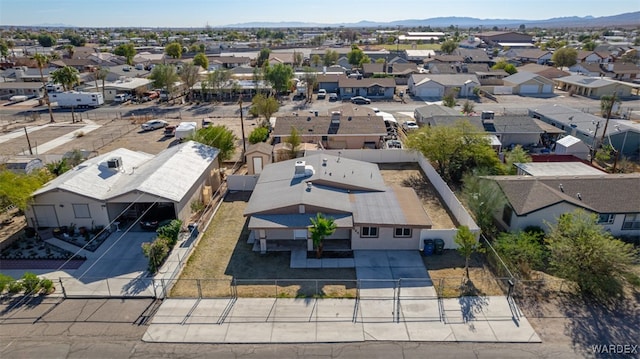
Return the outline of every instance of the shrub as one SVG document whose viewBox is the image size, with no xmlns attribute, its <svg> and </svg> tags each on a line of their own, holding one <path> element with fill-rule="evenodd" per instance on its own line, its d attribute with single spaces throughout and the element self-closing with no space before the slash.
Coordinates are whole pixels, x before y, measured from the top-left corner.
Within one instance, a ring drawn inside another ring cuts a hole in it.
<svg viewBox="0 0 640 359">
<path fill-rule="evenodd" d="M 167 225 L 161 227 L 156 231 L 159 237 L 163 237 L 167 239 L 169 247 L 171 247 L 177 243 L 178 238 L 182 223 L 182 220 L 174 219 Z"/>
<path fill-rule="evenodd" d="M 197 213 L 201 211 L 205 208 L 205 206 L 203 202 L 199 200 L 193 200 L 190 205 L 192 213 Z"/>
<path fill-rule="evenodd" d="M 14 294 L 21 292 L 23 289 L 23 284 L 19 281 L 14 281 L 9 283 L 8 290 L 9 293 Z"/>
<path fill-rule="evenodd" d="M 163 237 L 159 237 L 151 243 L 142 243 L 142 249 L 144 254 L 149 260 L 148 264 L 148 268 L 149 272 L 154 273 L 158 270 L 167 258 L 169 251 L 169 246 L 168 239 Z"/>
<path fill-rule="evenodd" d="M 13 278 L 7 275 L 0 273 L 0 293 L 4 292 L 4 291 L 14 280 Z"/>
<path fill-rule="evenodd" d="M 54 291 L 53 281 L 45 278 L 40 281 L 40 287 L 43 293 L 48 294 Z"/>
<path fill-rule="evenodd" d="M 26 272 L 21 279 L 23 287 L 24 290 L 26 294 L 33 294 L 37 292 L 40 287 L 40 278 L 36 275 L 35 274 L 30 272 Z"/>
<path fill-rule="evenodd" d="M 265 127 L 256 127 L 250 134 L 248 139 L 251 144 L 255 144 L 257 143 L 266 141 L 268 137 L 269 133 L 268 129 Z"/>
</svg>

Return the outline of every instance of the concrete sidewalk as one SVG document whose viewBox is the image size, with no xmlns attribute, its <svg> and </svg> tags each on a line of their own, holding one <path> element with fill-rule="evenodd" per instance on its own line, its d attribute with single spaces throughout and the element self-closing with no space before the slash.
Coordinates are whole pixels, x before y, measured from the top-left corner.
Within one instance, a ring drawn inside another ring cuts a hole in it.
<svg viewBox="0 0 640 359">
<path fill-rule="evenodd" d="M 95 130 L 101 127 L 101 126 L 90 120 L 87 119 L 83 120 L 86 125 L 78 128 L 72 132 L 64 135 L 42 144 L 32 148 L 32 152 L 41 154 L 45 153 L 57 147 L 67 143 L 71 141 L 76 137 L 77 133 L 83 132 L 82 133 L 86 134 Z M 21 153 L 25 155 L 29 154 L 29 150 L 26 150 Z"/>
<path fill-rule="evenodd" d="M 542 342 L 529 323 L 505 297 L 465 297 L 450 299 L 403 299 L 396 301 L 392 299 L 300 299 L 250 298 L 226 299 L 168 299 L 160 306 L 143 338 L 147 342 L 192 343 L 313 343 L 379 341 L 458 342 L 509 342 L 534 343 Z"/>
</svg>

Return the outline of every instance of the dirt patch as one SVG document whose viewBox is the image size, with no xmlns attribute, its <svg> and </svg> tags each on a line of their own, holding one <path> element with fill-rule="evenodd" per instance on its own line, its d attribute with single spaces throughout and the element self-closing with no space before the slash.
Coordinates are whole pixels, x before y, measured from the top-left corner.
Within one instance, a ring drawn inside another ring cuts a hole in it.
<svg viewBox="0 0 640 359">
<path fill-rule="evenodd" d="M 473 256 L 469 265 L 469 273 L 471 282 L 471 286 L 465 287 L 465 259 L 454 250 L 445 250 L 442 255 L 423 256 L 423 261 L 436 288 L 441 296 L 450 298 L 457 297 L 465 294 L 469 294 L 470 287 L 476 295 L 481 295 L 492 296 L 505 294 L 504 287 L 499 286 L 501 279 L 496 279 L 490 270 L 483 262 L 479 256 Z"/>
<path fill-rule="evenodd" d="M 232 295 L 232 281 L 235 281 L 238 296 L 245 297 L 311 297 L 315 296 L 334 297 L 355 297 L 355 270 L 351 268 L 345 269 L 290 269 L 290 252 L 270 252 L 263 254 L 252 251 L 252 244 L 247 243 L 249 232 L 247 228 L 247 219 L 241 215 L 251 194 L 247 192 L 236 192 L 227 195 L 216 215 L 191 256 L 182 274 L 171 291 L 171 297 L 197 297 L 199 289 L 204 297 L 223 297 Z"/>
<path fill-rule="evenodd" d="M 381 174 L 384 180 L 387 185 L 396 185 L 413 188 L 416 192 L 421 200 L 424 208 L 433 223 L 433 229 L 449 229 L 457 227 L 455 220 L 448 212 L 437 191 L 420 168 L 418 164 L 412 163 L 402 163 L 398 164 L 378 164 Z"/>
</svg>

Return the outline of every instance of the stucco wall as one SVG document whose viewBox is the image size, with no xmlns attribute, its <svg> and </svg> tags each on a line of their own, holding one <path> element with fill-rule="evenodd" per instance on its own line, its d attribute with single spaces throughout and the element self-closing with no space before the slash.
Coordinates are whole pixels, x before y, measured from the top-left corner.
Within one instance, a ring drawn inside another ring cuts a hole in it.
<svg viewBox="0 0 640 359">
<path fill-rule="evenodd" d="M 367 249 L 372 250 L 388 250 L 392 249 L 403 250 L 415 250 L 419 248 L 420 229 L 413 229 L 411 237 L 403 238 L 398 238 L 394 237 L 394 228 L 390 227 L 378 227 L 379 234 L 378 237 L 372 238 L 362 238 L 358 232 L 362 231 L 358 228 L 352 232 L 352 249 L 357 250 L 363 250 Z"/>
<path fill-rule="evenodd" d="M 60 226 L 69 226 L 72 222 L 78 227 L 83 226 L 88 227 L 102 225 L 107 226 L 109 223 L 106 207 L 101 206 L 103 203 L 89 198 L 64 191 L 51 191 L 53 192 L 44 193 L 37 196 L 37 205 L 53 205 L 58 221 Z M 90 218 L 76 218 L 72 204 L 87 204 L 89 208 Z M 28 222 L 30 226 L 35 226 L 37 219 L 34 212 L 30 206 L 25 213 Z"/>
</svg>

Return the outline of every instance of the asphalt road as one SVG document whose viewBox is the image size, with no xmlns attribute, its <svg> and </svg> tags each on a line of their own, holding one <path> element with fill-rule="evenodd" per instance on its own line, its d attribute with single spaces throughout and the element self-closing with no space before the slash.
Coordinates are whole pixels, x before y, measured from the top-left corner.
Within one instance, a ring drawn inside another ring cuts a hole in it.
<svg viewBox="0 0 640 359">
<path fill-rule="evenodd" d="M 541 344 L 479 343 L 426 343 L 404 342 L 377 342 L 326 344 L 236 345 L 144 343 L 140 339 L 146 330 L 145 315 L 152 313 L 153 303 L 150 299 L 76 299 L 46 298 L 25 303 L 16 307 L 5 301 L 0 304 L 0 357 L 5 358 L 210 358 L 364 358 L 568 358 L 581 357 L 567 341 L 559 342 L 555 340 Z"/>
</svg>

